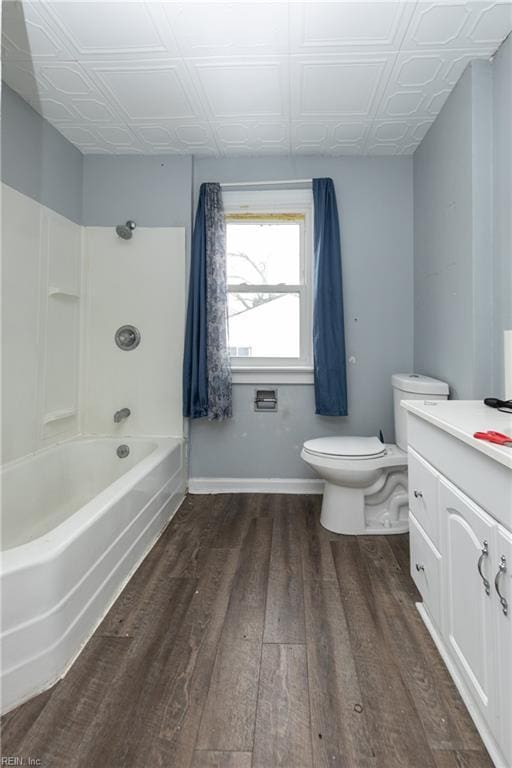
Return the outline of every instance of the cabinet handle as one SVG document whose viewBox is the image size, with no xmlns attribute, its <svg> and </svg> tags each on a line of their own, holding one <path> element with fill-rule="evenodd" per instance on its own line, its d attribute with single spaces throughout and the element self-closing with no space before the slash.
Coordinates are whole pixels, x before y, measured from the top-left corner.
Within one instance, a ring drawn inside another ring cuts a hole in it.
<svg viewBox="0 0 512 768">
<path fill-rule="evenodd" d="M 488 543 L 485 539 L 482 546 L 480 557 L 479 557 L 477 566 L 478 572 L 482 580 L 484 587 L 486 595 L 490 595 L 490 584 L 486 577 L 483 574 L 481 568 L 484 557 L 488 557 Z"/>
<path fill-rule="evenodd" d="M 506 558 L 503 554 L 500 559 L 500 563 L 498 571 L 495 577 L 495 588 L 501 603 L 502 610 L 504 615 L 508 615 L 508 602 L 506 598 L 501 594 L 499 587 L 499 577 L 507 572 Z"/>
<path fill-rule="evenodd" d="M 423 498 L 423 492 L 420 490 L 414 490 L 413 493 L 415 498 Z"/>
<path fill-rule="evenodd" d="M 416 571 L 420 572 L 425 570 L 424 565 L 421 565 L 417 563 L 415 564 L 416 570 Z"/>
</svg>

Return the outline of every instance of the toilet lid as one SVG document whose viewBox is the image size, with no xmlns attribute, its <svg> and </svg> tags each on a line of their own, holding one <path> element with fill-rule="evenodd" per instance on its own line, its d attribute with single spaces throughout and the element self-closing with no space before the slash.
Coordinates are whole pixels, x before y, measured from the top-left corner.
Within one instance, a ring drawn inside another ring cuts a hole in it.
<svg viewBox="0 0 512 768">
<path fill-rule="evenodd" d="M 343 437 L 326 437 L 309 440 L 304 443 L 304 448 L 307 452 L 318 455 L 337 457 L 354 458 L 373 458 L 383 456 L 386 452 L 385 445 L 376 437 L 361 437 L 345 436 Z"/>
</svg>

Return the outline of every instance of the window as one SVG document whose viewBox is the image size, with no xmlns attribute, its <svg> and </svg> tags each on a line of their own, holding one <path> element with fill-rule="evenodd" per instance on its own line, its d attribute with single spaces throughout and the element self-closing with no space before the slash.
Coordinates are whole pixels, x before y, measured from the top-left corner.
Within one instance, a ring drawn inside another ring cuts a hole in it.
<svg viewBox="0 0 512 768">
<path fill-rule="evenodd" d="M 226 218 L 226 239 L 228 291 L 228 339 L 233 370 L 277 369 L 304 370 L 312 366 L 311 341 L 311 216 L 312 202 L 310 189 L 293 191 L 229 192 L 223 194 Z"/>
</svg>

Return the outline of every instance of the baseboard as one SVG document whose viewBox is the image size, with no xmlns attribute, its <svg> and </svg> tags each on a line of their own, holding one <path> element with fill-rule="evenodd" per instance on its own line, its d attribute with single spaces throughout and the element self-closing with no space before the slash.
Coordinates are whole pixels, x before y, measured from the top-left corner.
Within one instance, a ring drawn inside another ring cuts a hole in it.
<svg viewBox="0 0 512 768">
<path fill-rule="evenodd" d="M 282 478 L 189 478 L 188 485 L 188 491 L 192 494 L 244 493 L 270 493 L 293 494 L 321 494 L 323 490 L 323 481 L 318 479 Z"/>
</svg>

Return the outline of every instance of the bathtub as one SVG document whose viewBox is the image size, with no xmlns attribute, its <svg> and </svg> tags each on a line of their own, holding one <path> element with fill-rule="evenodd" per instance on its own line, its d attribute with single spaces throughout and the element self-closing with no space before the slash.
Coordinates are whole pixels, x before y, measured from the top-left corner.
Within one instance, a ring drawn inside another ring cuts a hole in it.
<svg viewBox="0 0 512 768">
<path fill-rule="evenodd" d="M 2 713 L 7 711 L 50 686 L 64 674 L 173 515 L 184 497 L 183 440 L 171 438 L 120 438 L 101 437 L 69 440 L 7 465 L 2 470 L 2 558 L 0 567 L 2 668 Z M 122 442 L 129 447 L 129 456 L 118 458 L 117 449 Z"/>
</svg>

